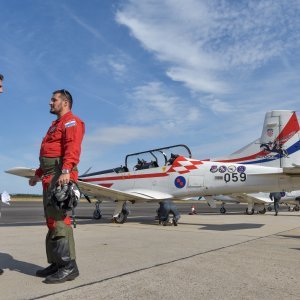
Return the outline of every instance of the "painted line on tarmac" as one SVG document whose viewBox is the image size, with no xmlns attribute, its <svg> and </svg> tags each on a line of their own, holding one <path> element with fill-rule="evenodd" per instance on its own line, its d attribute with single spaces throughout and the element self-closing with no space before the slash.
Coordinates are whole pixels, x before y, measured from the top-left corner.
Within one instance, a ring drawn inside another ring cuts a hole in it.
<svg viewBox="0 0 300 300">
<path fill-rule="evenodd" d="M 138 269 L 113 276 L 99 280 L 84 284 L 71 288 L 56 292 L 43 295 L 38 297 L 28 299 L 30 300 L 43 299 L 43 298 L 51 296 L 60 294 L 66 292 L 82 288 L 82 287 L 91 286 L 95 284 L 102 283 L 111 280 L 123 277 L 127 275 L 129 275 L 148 270 L 167 265 L 195 257 L 210 253 L 215 252 L 233 247 L 241 245 L 255 241 L 273 236 L 275 236 L 292 230 L 299 229 L 300 227 L 296 227 L 288 230 L 283 230 L 285 231 L 275 233 L 265 236 L 254 238 L 246 241 L 240 242 L 234 244 L 213 249 L 197 253 L 184 257 L 176 259 L 166 262 L 156 264 L 151 266 Z"/>
</svg>

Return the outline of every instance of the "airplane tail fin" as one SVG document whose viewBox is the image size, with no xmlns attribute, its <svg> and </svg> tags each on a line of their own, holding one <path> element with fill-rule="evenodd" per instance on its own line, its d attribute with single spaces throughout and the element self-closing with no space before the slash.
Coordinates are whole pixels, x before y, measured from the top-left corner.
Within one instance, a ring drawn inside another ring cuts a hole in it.
<svg viewBox="0 0 300 300">
<path fill-rule="evenodd" d="M 273 167 L 292 167 L 296 165 L 300 166 L 300 128 L 297 116 L 295 111 L 281 110 L 277 110 L 266 113 L 261 137 L 239 150 L 226 157 L 219 159 L 213 159 L 216 161 L 228 162 L 246 164 L 256 164 Z"/>
</svg>

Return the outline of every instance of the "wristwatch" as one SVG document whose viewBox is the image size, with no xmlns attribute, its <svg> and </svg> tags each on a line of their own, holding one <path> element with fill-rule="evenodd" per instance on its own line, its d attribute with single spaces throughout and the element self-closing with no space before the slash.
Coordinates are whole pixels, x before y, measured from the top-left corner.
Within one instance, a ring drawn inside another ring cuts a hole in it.
<svg viewBox="0 0 300 300">
<path fill-rule="evenodd" d="M 70 174 L 70 170 L 68 169 L 62 169 L 61 173 L 64 174 Z"/>
</svg>

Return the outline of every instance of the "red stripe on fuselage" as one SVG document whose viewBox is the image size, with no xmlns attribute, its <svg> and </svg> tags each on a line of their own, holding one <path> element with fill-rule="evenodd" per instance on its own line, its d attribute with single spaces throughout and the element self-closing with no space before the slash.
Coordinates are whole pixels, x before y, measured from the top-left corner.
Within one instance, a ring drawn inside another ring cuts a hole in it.
<svg viewBox="0 0 300 300">
<path fill-rule="evenodd" d="M 82 179 L 82 181 L 86 182 L 103 181 L 120 180 L 137 179 L 144 178 L 148 178 L 165 177 L 169 175 L 166 173 L 154 173 L 152 174 L 138 174 L 122 176 L 116 176 L 104 177 L 90 178 L 86 178 Z"/>
</svg>

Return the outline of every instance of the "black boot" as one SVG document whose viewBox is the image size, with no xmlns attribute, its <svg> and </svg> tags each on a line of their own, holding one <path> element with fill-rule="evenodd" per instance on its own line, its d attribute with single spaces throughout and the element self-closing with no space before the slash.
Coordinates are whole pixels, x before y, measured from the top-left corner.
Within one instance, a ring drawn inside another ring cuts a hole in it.
<svg viewBox="0 0 300 300">
<path fill-rule="evenodd" d="M 1 276 L 4 272 L 1 268 L 0 270 L 0 274 Z"/>
<path fill-rule="evenodd" d="M 70 281 L 75 279 L 75 278 L 79 276 L 79 271 L 75 260 L 71 260 L 66 266 L 59 268 L 57 272 L 51 275 L 47 276 L 44 282 L 49 284 L 49 283 L 53 284 L 58 283 L 62 283 L 66 281 Z"/>
<path fill-rule="evenodd" d="M 55 273 L 58 271 L 58 267 L 57 264 L 52 263 L 51 265 L 50 265 L 44 269 L 36 271 L 36 276 L 41 277 L 46 277 Z"/>
</svg>

